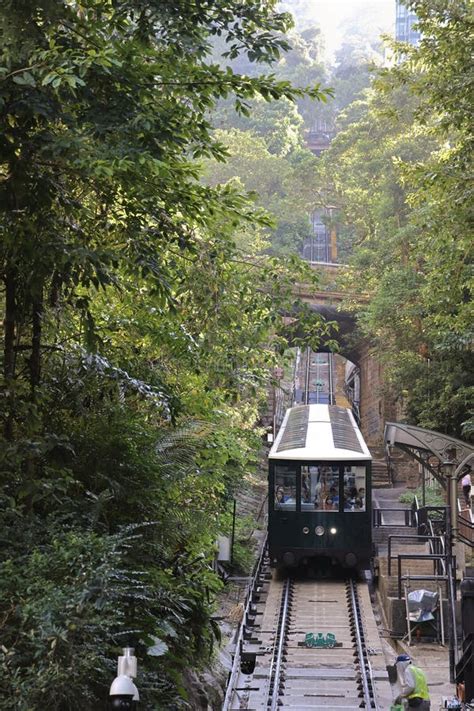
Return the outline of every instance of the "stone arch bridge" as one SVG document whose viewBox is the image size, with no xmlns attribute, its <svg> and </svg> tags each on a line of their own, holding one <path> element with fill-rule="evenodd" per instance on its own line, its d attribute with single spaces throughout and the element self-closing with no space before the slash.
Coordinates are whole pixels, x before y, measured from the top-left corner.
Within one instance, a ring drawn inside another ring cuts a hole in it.
<svg viewBox="0 0 474 711">
<path fill-rule="evenodd" d="M 344 309 L 341 305 L 348 295 L 332 290 L 315 291 L 302 284 L 296 284 L 294 294 L 327 320 L 337 323 L 338 329 L 333 331 L 331 336 L 339 345 L 339 354 L 351 361 L 359 368 L 360 378 L 360 408 L 361 430 L 371 450 L 380 450 L 381 457 L 384 444 L 384 422 L 397 420 L 396 404 L 387 393 L 385 388 L 383 367 L 378 356 L 377 349 L 365 338 L 358 331 L 354 314 Z M 305 333 L 296 331 L 295 336 L 303 337 Z M 326 352 L 330 349 L 323 346 L 319 349 Z M 294 326 L 296 315 L 290 319 Z M 357 300 L 361 302 L 361 296 L 356 296 Z M 333 269 L 336 265 L 330 265 Z"/>
</svg>

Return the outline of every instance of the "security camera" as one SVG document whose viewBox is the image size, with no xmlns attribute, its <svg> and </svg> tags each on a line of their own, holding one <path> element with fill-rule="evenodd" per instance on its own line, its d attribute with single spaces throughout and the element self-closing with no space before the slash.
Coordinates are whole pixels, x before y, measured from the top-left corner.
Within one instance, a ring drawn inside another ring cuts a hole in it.
<svg viewBox="0 0 474 711">
<path fill-rule="evenodd" d="M 122 674 L 115 678 L 110 688 L 109 697 L 110 701 L 109 702 L 110 709 L 114 710 L 119 709 L 123 711 L 131 711 L 136 708 L 136 703 L 139 697 L 137 688 L 130 677 Z"/>
<path fill-rule="evenodd" d="M 110 687 L 109 698 L 109 706 L 111 710 L 120 709 L 123 711 L 131 711 L 138 708 L 139 696 L 139 692 L 133 681 L 137 674 L 137 660 L 134 654 L 134 648 L 127 647 L 123 649 L 123 655 L 118 657 L 117 672 L 117 676 Z"/>
</svg>

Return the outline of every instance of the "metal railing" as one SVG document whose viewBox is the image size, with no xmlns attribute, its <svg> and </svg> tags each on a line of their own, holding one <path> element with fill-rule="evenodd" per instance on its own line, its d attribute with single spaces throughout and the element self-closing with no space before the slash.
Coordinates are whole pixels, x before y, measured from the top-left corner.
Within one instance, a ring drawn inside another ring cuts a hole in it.
<svg viewBox="0 0 474 711">
<path fill-rule="evenodd" d="M 372 508 L 372 525 L 374 528 L 383 527 L 385 528 L 405 526 L 410 527 L 414 526 L 413 518 L 411 509 L 402 509 L 394 507 L 385 507 L 381 508 Z M 392 523 L 388 523 L 383 520 L 383 514 L 391 512 L 395 512 L 399 514 L 403 513 L 403 523 L 398 522 Z"/>
<path fill-rule="evenodd" d="M 392 566 L 392 559 L 396 559 L 397 555 L 392 555 L 392 541 L 397 540 L 402 542 L 408 540 L 418 542 L 428 542 L 430 546 L 431 555 L 441 555 L 440 563 L 438 566 L 434 561 L 434 574 L 446 575 L 446 564 L 445 560 L 446 556 L 444 542 L 441 536 L 427 535 L 421 536 L 417 534 L 409 535 L 401 535 L 393 534 L 388 536 L 388 575 L 391 576 Z M 425 556 L 428 554 L 420 554 Z"/>
<path fill-rule="evenodd" d="M 240 669 L 241 655 L 244 639 L 249 621 L 251 620 L 254 603 L 259 590 L 263 584 L 262 576 L 263 576 L 266 563 L 267 543 L 267 538 L 262 545 L 258 559 L 256 561 L 250 578 L 251 582 L 247 588 L 242 621 L 237 631 L 235 638 L 235 644 L 232 665 L 228 679 L 225 697 L 222 707 L 222 711 L 230 711 L 231 704 L 235 689 L 235 683 L 238 677 Z"/>
<path fill-rule="evenodd" d="M 427 581 L 438 582 L 443 581 L 448 582 L 449 574 L 442 575 L 435 573 L 432 575 L 411 575 L 413 574 L 402 575 L 402 560 L 432 560 L 435 568 L 437 561 L 446 560 L 446 554 L 412 554 L 402 553 L 397 555 L 397 567 L 398 589 L 398 599 L 402 599 L 402 581 L 408 580 L 413 581 Z"/>
<path fill-rule="evenodd" d="M 459 540 L 466 545 L 472 548 L 474 547 L 474 519 L 472 511 L 470 508 L 466 509 L 462 509 L 458 498 L 458 528 L 457 532 Z"/>
<path fill-rule="evenodd" d="M 474 676 L 474 634 L 470 633 L 464 638 L 462 648 L 462 655 L 456 665 L 455 675 L 455 679 L 457 683 L 461 682 L 465 683 L 465 688 L 466 700 L 471 700 L 474 696 L 474 686 L 473 682 Z"/>
<path fill-rule="evenodd" d="M 412 508 L 414 523 L 421 535 L 427 534 L 430 531 L 432 535 L 441 535 L 445 534 L 447 527 L 448 506 L 442 505 L 429 505 L 421 506 L 416 495 L 413 502 Z"/>
<path fill-rule="evenodd" d="M 456 536 L 460 541 L 459 529 L 453 532 L 449 506 L 420 506 L 417 497 L 415 498 L 413 510 L 418 532 L 433 535 L 438 535 L 443 542 L 441 555 L 444 562 L 445 575 L 437 575 L 437 581 L 446 580 L 449 630 L 449 655 L 450 681 L 454 684 L 455 674 L 455 668 L 458 655 L 458 645 L 456 611 L 456 599 L 457 595 L 456 582 L 456 558 L 453 554 L 453 543 Z M 428 579 L 421 576 L 411 576 L 411 580 L 422 579 Z M 401 582 L 399 576 L 399 592 Z M 458 502 L 458 514 L 459 512 L 459 500 Z"/>
<path fill-rule="evenodd" d="M 385 456 L 385 460 L 387 467 L 389 483 L 393 485 L 394 481 L 394 477 L 395 469 L 393 461 L 393 457 L 391 455 L 391 449 L 389 445 L 385 442 L 385 448 L 384 452 Z"/>
</svg>

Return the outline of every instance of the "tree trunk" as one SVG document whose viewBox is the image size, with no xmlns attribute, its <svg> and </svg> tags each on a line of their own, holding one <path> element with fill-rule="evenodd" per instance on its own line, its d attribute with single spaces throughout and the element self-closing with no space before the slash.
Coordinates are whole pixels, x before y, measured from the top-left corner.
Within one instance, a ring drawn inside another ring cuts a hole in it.
<svg viewBox="0 0 474 711">
<path fill-rule="evenodd" d="M 5 306 L 4 329 L 4 374 L 6 385 L 9 390 L 9 394 L 7 399 L 8 405 L 5 417 L 5 436 L 8 441 L 13 440 L 13 423 L 14 419 L 13 412 L 14 407 L 13 402 L 14 395 L 10 386 L 15 378 L 15 348 L 16 326 L 16 291 L 17 287 L 16 278 L 16 271 L 11 267 L 6 269 L 5 280 Z"/>
<path fill-rule="evenodd" d="M 38 295 L 33 299 L 32 308 L 32 350 L 30 362 L 30 382 L 33 394 L 36 387 L 40 384 L 41 374 L 41 346 L 42 328 L 43 306 L 43 290 L 42 287 Z"/>
</svg>

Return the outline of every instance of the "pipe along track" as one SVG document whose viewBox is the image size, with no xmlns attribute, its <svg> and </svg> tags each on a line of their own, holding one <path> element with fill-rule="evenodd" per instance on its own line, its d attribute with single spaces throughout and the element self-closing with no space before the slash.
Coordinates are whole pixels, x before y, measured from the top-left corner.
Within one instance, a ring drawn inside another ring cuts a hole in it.
<svg viewBox="0 0 474 711">
<path fill-rule="evenodd" d="M 349 579 L 342 581 L 287 578 L 280 581 L 275 574 L 270 578 L 268 571 L 265 579 L 260 571 L 259 584 L 250 594 L 250 603 L 243 622 L 223 710 L 254 709 L 304 711 L 374 709 L 381 711 L 386 707 L 388 682 L 386 678 L 386 670 L 367 586 Z M 310 632 L 326 634 L 330 632 L 336 636 L 336 646 L 330 648 L 305 646 L 305 635 Z M 377 685 L 382 690 L 383 702 L 379 701 Z"/>
</svg>

